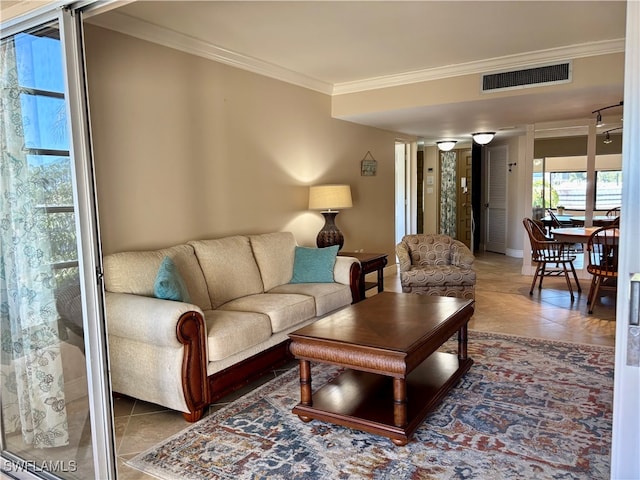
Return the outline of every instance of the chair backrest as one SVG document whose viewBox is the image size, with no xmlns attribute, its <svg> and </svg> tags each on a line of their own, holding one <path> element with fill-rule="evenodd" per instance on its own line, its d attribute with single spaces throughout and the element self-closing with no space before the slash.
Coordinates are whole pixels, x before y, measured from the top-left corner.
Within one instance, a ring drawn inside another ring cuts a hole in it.
<svg viewBox="0 0 640 480">
<path fill-rule="evenodd" d="M 618 217 L 620 214 L 620 207 L 615 207 L 607 211 L 606 216 L 611 217 Z"/>
<path fill-rule="evenodd" d="M 618 243 L 619 227 L 616 225 L 608 225 L 600 228 L 592 233 L 587 244 L 587 249 L 589 257 L 589 263 L 586 270 L 593 275 L 608 276 L 617 276 L 618 264 Z"/>
<path fill-rule="evenodd" d="M 552 226 L 552 227 L 556 228 L 560 228 L 562 225 L 561 223 L 555 214 L 552 209 L 547 209 L 547 212 L 551 220 Z"/>
<path fill-rule="evenodd" d="M 447 235 L 441 234 L 412 234 L 404 236 L 401 242 L 406 248 L 411 259 L 411 264 L 423 266 L 428 265 L 450 265 L 452 262 L 452 246 L 458 241 Z"/>
<path fill-rule="evenodd" d="M 561 243 L 547 237 L 544 231 L 536 221 L 530 218 L 523 218 L 523 224 L 528 235 L 532 250 L 532 260 L 537 262 L 557 260 L 564 255 L 563 245 Z"/>
<path fill-rule="evenodd" d="M 532 259 L 535 261 L 540 258 L 540 251 L 541 247 L 540 242 L 546 241 L 546 237 L 540 227 L 538 223 L 534 220 L 530 218 L 524 218 L 522 222 L 528 235 L 531 246 L 532 252 Z"/>
<path fill-rule="evenodd" d="M 552 239 L 547 237 L 545 232 L 543 228 L 538 221 L 530 218 L 524 218 L 523 223 L 531 241 L 532 237 L 539 241 L 547 241 Z"/>
</svg>

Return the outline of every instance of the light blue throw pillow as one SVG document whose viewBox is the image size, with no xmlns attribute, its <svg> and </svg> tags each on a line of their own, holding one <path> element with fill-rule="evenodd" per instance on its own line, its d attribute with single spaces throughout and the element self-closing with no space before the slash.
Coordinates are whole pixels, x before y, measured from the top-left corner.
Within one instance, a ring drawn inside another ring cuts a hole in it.
<svg viewBox="0 0 640 480">
<path fill-rule="evenodd" d="M 295 252 L 293 272 L 293 276 L 290 283 L 329 283 L 334 282 L 333 272 L 337 255 L 339 248 L 338 244 L 330 247 L 320 248 L 295 247 Z"/>
<path fill-rule="evenodd" d="M 190 303 L 190 297 L 184 281 L 171 258 L 165 256 L 161 264 L 156 277 L 154 285 L 154 296 L 161 299 L 171 300 Z"/>
</svg>

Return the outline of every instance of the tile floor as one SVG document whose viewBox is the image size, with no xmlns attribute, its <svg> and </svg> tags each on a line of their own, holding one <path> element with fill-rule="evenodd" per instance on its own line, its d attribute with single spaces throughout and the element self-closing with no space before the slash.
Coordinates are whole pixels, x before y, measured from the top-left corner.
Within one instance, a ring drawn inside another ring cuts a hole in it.
<svg viewBox="0 0 640 480">
<path fill-rule="evenodd" d="M 586 280 L 580 281 L 583 291 L 572 304 L 563 278 L 545 278 L 542 291 L 535 290 L 530 297 L 529 290 L 532 278 L 520 275 L 521 259 L 488 253 L 476 255 L 477 280 L 475 313 L 469 325 L 470 329 L 573 342 L 613 346 L 615 342 L 615 299 L 605 297 L 596 306 L 592 315 L 586 314 L 586 298 L 589 286 Z M 170 411 L 156 405 L 130 399 L 115 399 L 115 412 L 116 445 L 118 458 L 118 478 L 124 480 L 148 480 L 153 478 L 125 465 L 125 461 L 185 428 L 189 425 L 178 412 Z M 261 380 L 211 406 L 209 411 L 215 411 L 258 385 L 271 379 L 297 364 L 293 362 L 283 369 L 264 376 Z M 400 292 L 398 275 L 385 276 L 385 290 Z"/>
</svg>

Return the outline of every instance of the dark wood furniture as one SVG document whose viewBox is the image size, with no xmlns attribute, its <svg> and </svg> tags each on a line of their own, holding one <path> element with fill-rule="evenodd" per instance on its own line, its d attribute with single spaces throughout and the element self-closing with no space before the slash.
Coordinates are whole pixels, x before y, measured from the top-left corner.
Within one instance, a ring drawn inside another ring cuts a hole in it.
<svg viewBox="0 0 640 480">
<path fill-rule="evenodd" d="M 435 408 L 473 363 L 467 356 L 467 324 L 474 312 L 474 301 L 448 297 L 382 292 L 289 334 L 291 340 L 290 351 L 300 362 L 301 401 L 293 410 L 304 422 L 317 419 L 388 437 L 397 445 L 405 445 L 428 413 Z M 346 367 L 345 372 L 312 394 L 311 381 L 311 362 L 328 363 Z M 437 350 L 458 332 L 458 355 Z"/>
<path fill-rule="evenodd" d="M 360 262 L 361 266 L 360 291 L 360 298 L 364 300 L 366 290 L 377 287 L 378 294 L 384 290 L 384 282 L 383 271 L 388 262 L 387 258 L 387 254 L 377 253 L 351 252 L 340 252 L 339 255 L 357 258 Z M 367 273 L 377 272 L 377 282 L 365 282 L 365 277 Z"/>
<path fill-rule="evenodd" d="M 589 314 L 593 314 L 593 309 L 601 290 L 607 290 L 615 293 L 617 290 L 618 266 L 618 248 L 619 228 L 615 225 L 602 227 L 593 232 L 589 238 L 587 244 L 587 249 L 589 257 L 589 263 L 586 270 L 592 275 L 592 280 L 587 300 Z"/>
<path fill-rule="evenodd" d="M 549 239 L 536 221 L 530 218 L 524 218 L 523 223 L 529 239 L 532 253 L 531 258 L 532 262 L 536 263 L 536 268 L 530 290 L 532 296 L 536 281 L 539 281 L 538 290 L 542 290 L 542 284 L 544 276 L 564 276 L 570 293 L 571 301 L 575 299 L 569 275 L 570 271 L 575 281 L 578 292 L 582 292 L 574 265 L 575 255 L 570 249 L 566 240 L 562 240 L 555 234 L 553 241 Z M 558 228 L 551 231 L 557 232 Z M 561 230 L 570 230 L 568 229 L 558 229 Z"/>
</svg>

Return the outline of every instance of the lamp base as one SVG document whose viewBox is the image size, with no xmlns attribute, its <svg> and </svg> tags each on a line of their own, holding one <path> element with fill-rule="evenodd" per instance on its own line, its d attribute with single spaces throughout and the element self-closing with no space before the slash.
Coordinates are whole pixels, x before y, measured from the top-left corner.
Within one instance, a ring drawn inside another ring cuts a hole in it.
<svg viewBox="0 0 640 480">
<path fill-rule="evenodd" d="M 335 224 L 335 217 L 340 212 L 334 211 L 327 211 L 325 212 L 321 212 L 325 219 L 325 224 L 318 234 L 316 241 L 318 247 L 322 248 L 335 245 L 339 245 L 339 250 L 342 249 L 344 242 L 344 238 L 342 233 Z"/>
</svg>

